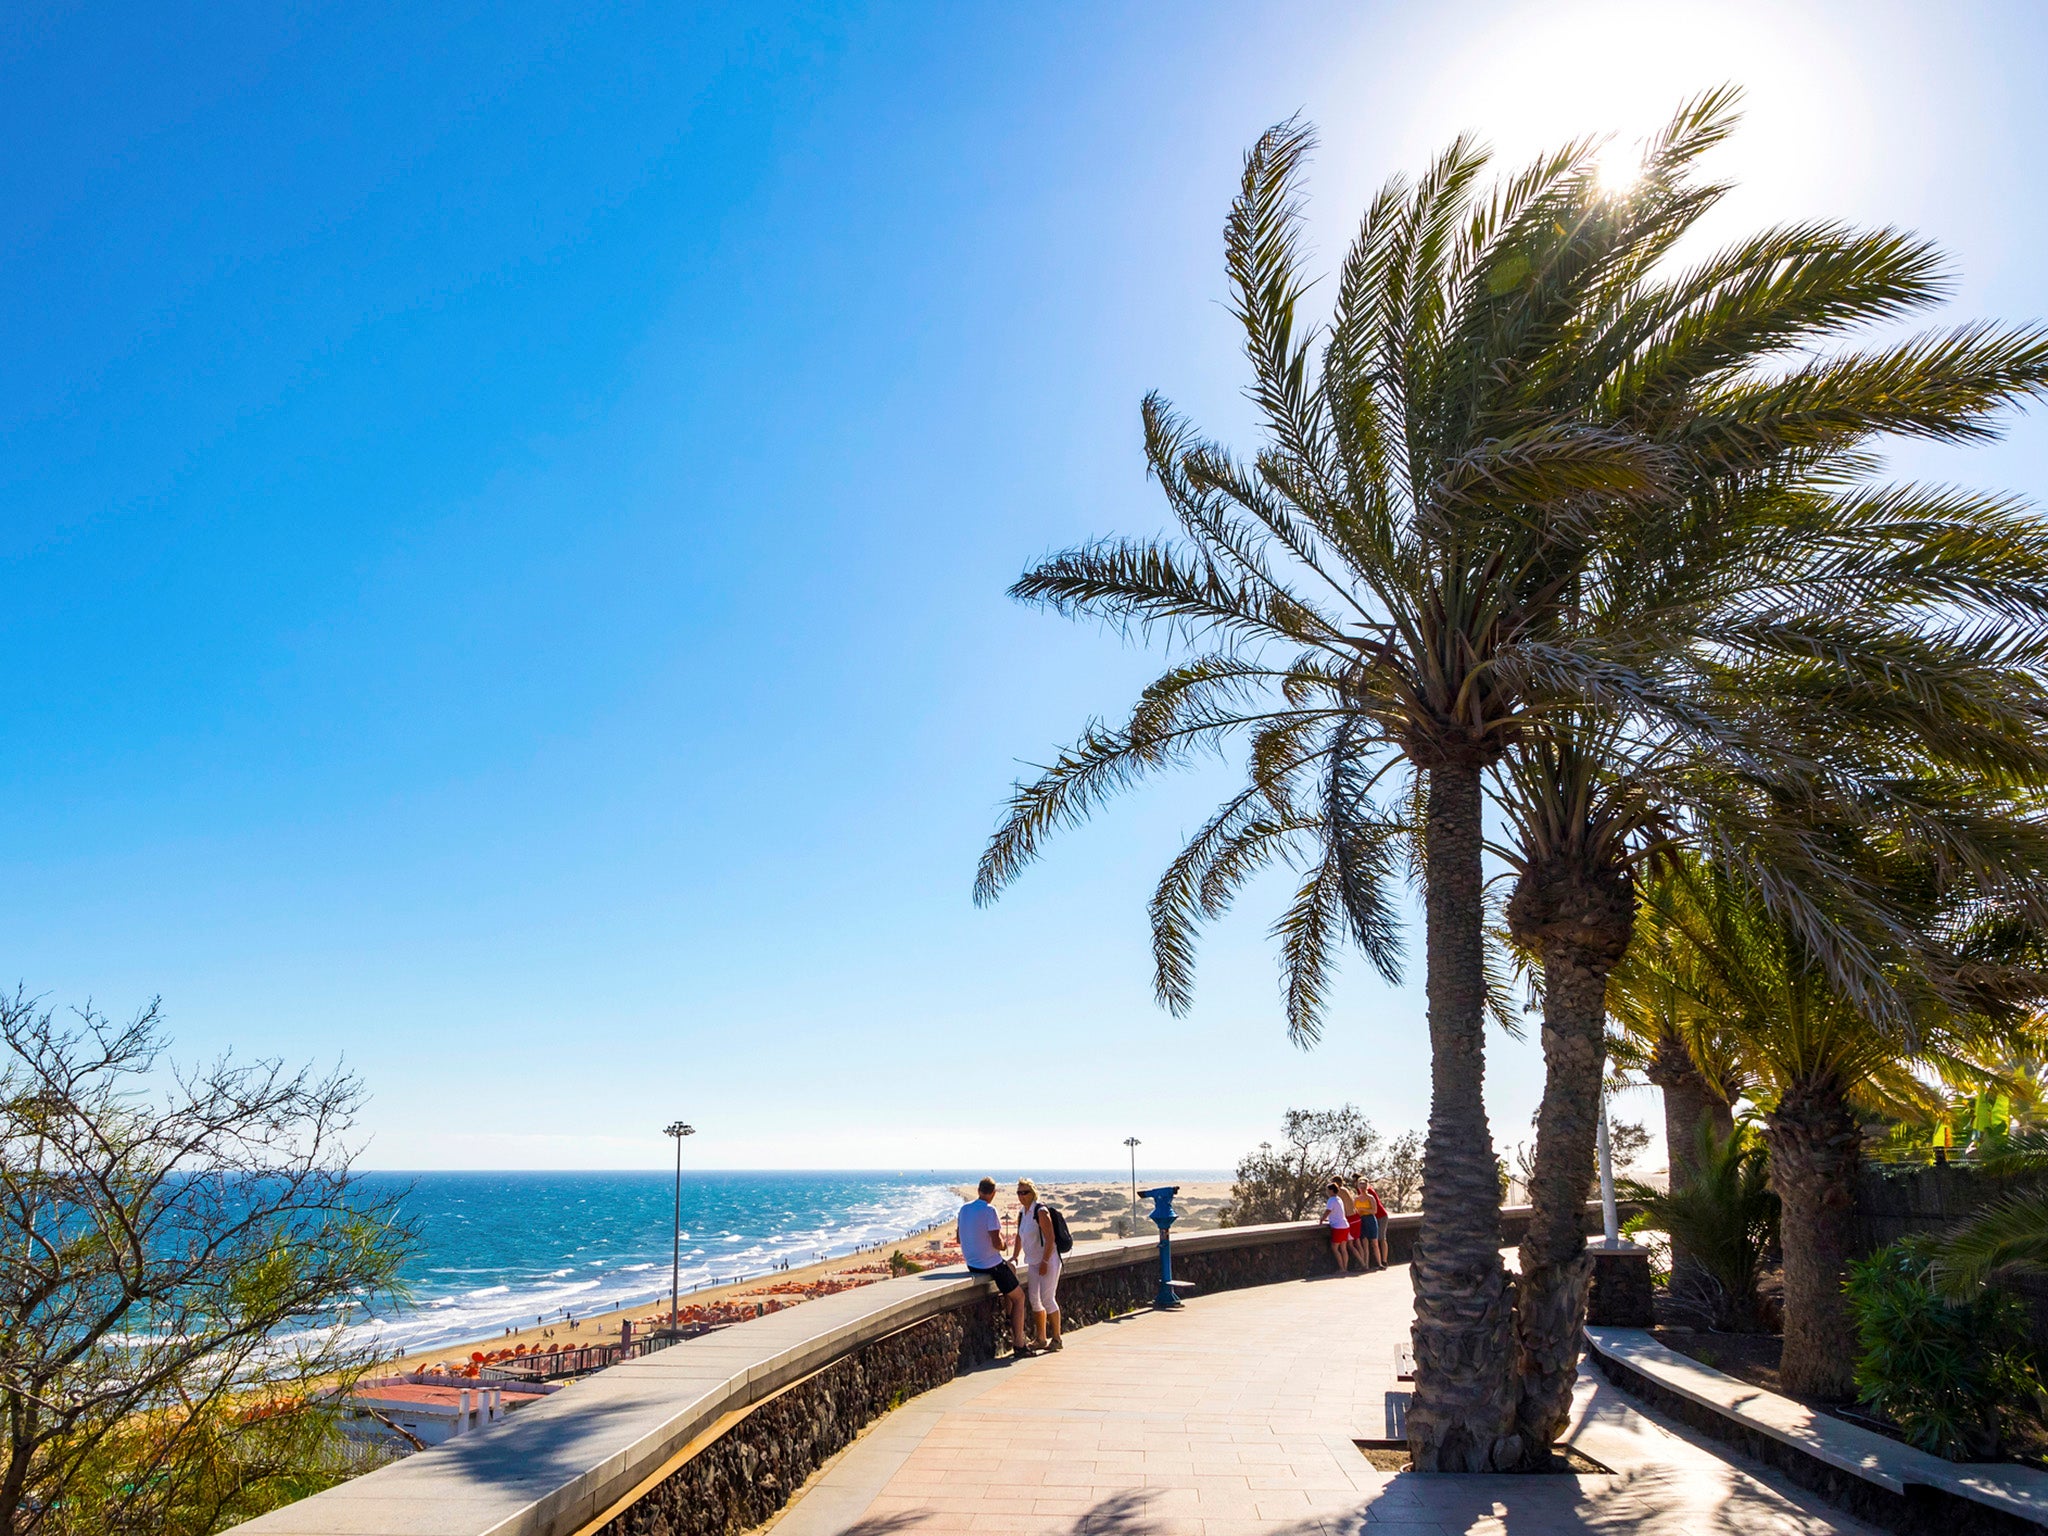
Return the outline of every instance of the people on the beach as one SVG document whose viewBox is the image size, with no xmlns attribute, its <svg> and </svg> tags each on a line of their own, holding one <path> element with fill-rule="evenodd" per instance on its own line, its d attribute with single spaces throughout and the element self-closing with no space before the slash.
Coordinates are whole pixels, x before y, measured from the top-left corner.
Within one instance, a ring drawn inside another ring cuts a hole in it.
<svg viewBox="0 0 2048 1536">
<path fill-rule="evenodd" d="M 1056 1295 L 1061 1268 L 1061 1257 L 1057 1247 L 1052 1216 L 1039 1199 L 1035 1183 L 1027 1178 L 1018 1180 L 1017 1195 L 1020 1207 L 1011 1259 L 1023 1261 L 1026 1304 L 1031 1315 L 1036 1347 L 1055 1351 L 1062 1350 L 1061 1321 Z"/>
<path fill-rule="evenodd" d="M 1327 1186 L 1325 1222 L 1330 1234 L 1333 1254 L 1340 1274 L 1347 1272 L 1351 1243 L 1351 1213 L 1343 1197 L 1341 1184 L 1333 1179 Z"/>
<path fill-rule="evenodd" d="M 1026 1336 L 1024 1316 L 1026 1300 L 1021 1283 L 1012 1266 L 1004 1259 L 1001 1248 L 1002 1222 L 992 1203 L 997 1188 L 993 1179 L 985 1177 L 978 1184 L 978 1198 L 962 1205 L 958 1214 L 956 1228 L 958 1243 L 969 1273 L 994 1282 L 1009 1312 L 1013 1346 L 1020 1354 L 1033 1352 Z"/>
</svg>

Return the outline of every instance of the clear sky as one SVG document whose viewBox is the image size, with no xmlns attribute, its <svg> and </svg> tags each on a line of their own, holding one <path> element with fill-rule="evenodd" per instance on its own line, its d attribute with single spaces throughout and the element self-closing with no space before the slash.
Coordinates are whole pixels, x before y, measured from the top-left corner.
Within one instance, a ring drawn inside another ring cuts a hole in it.
<svg viewBox="0 0 2048 1536">
<path fill-rule="evenodd" d="M 368 1161 L 382 1167 L 659 1165 L 667 1119 L 694 1119 L 700 1166 L 1115 1166 L 1131 1133 L 1153 1167 L 1226 1166 L 1294 1106 L 1356 1101 L 1389 1131 L 1423 1124 L 1428 1078 L 1420 996 L 1351 966 L 1326 1044 L 1305 1054 L 1284 1043 L 1266 928 L 1278 893 L 1250 897 L 1208 945 L 1196 1014 L 1174 1022 L 1150 1003 L 1143 896 L 1216 784 L 1192 780 L 1123 802 L 984 912 L 968 903 L 973 862 L 1011 780 L 1094 713 L 1122 708 L 1154 659 L 1002 597 L 1027 560 L 1086 536 L 1162 525 L 1139 455 L 1137 402 L 1157 386 L 1216 433 L 1244 440 L 1243 367 L 1223 304 L 1219 231 L 1242 151 L 1267 124 L 1303 109 L 1324 133 L 1311 187 L 1318 252 L 1332 260 L 1374 186 L 1471 128 L 1513 161 L 1578 131 L 1645 132 L 1689 92 L 1730 79 L 1749 88 L 1749 124 L 1719 165 L 1744 184 L 1718 228 L 1815 215 L 1917 227 L 1956 256 L 1959 315 L 2043 316 L 2043 14 L 2037 7 L 1780 4 L 839 6 L 13 5 L 0 30 L 0 978 L 124 1014 L 159 992 L 181 1050 L 348 1060 L 373 1090 Z M 1502 1146 L 1526 1137 L 1541 1078 L 1536 1045 L 1495 1040 L 1488 1097 Z M 2039 419 L 1938 472 L 2041 494 L 2048 443 Z"/>
</svg>

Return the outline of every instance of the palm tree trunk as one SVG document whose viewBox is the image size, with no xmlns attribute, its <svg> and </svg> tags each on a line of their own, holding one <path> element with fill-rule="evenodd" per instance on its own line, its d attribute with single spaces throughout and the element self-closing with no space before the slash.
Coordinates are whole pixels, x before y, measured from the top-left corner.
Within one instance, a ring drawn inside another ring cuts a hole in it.
<svg viewBox="0 0 2048 1536">
<path fill-rule="evenodd" d="M 1788 1392 L 1833 1401 L 1852 1396 L 1855 1338 L 1843 1291 L 1847 1260 L 1852 1250 L 1856 1176 L 1861 1152 L 1861 1133 L 1838 1084 L 1825 1079 L 1790 1086 L 1764 1122 L 1764 1136 L 1770 1155 L 1770 1180 L 1782 1203 L 1781 1238 L 1784 1261 L 1784 1331 L 1779 1378 Z"/>
<path fill-rule="evenodd" d="M 1733 1134 L 1733 1107 L 1716 1093 L 1695 1064 L 1682 1038 L 1667 1030 L 1655 1042 L 1647 1075 L 1662 1092 L 1668 1160 L 1668 1186 L 1674 1193 L 1690 1186 L 1696 1176 L 1699 1129 L 1704 1122 L 1719 1140 Z M 1674 1297 L 1704 1295 L 1711 1286 L 1697 1262 L 1674 1235 L 1671 1240 L 1671 1293 Z"/>
<path fill-rule="evenodd" d="M 1586 1194 L 1594 1176 L 1604 1057 L 1604 974 L 1574 960 L 1544 956 L 1544 1018 L 1542 1030 L 1546 1077 L 1538 1118 L 1535 1163 L 1529 1186 L 1530 1217 L 1520 1249 L 1516 1312 L 1520 1377 L 1519 1420 L 1528 1464 L 1542 1465 L 1568 1417 L 1592 1270 L 1583 1229 Z"/>
<path fill-rule="evenodd" d="M 1732 1130 L 1732 1110 L 1713 1093 L 1680 1037 L 1667 1031 L 1656 1039 L 1646 1076 L 1662 1091 L 1669 1169 L 1669 1187 L 1674 1193 L 1692 1185 L 1698 1162 L 1697 1141 L 1700 1125 L 1714 1115 L 1716 1135 L 1725 1134 L 1718 1121 L 1724 1117 Z"/>
<path fill-rule="evenodd" d="M 1484 1107 L 1484 1000 L 1480 769 L 1459 764 L 1430 769 L 1424 831 L 1428 1018 L 1432 1048 L 1432 1097 L 1425 1151 L 1422 1220 L 1412 1264 L 1416 1389 L 1406 1422 L 1413 1465 L 1417 1471 L 1486 1471 L 1510 1469 L 1520 1458 L 1520 1441 L 1515 1432 L 1513 1294 L 1500 1254 L 1498 1167 Z"/>
<path fill-rule="evenodd" d="M 1519 1358 L 1518 1417 L 1526 1466 L 1544 1467 L 1569 1416 L 1592 1270 L 1583 1227 L 1586 1200 L 1594 1177 L 1605 1055 L 1606 984 L 1608 973 L 1626 950 L 1632 929 L 1633 891 L 1624 873 L 1562 856 L 1531 865 L 1519 882 L 1507 914 L 1513 931 L 1541 953 L 1544 977 L 1543 1045 L 1547 1077 L 1538 1117 L 1535 1162 L 1529 1188 L 1531 1214 L 1520 1249 L 1516 1312 Z"/>
</svg>

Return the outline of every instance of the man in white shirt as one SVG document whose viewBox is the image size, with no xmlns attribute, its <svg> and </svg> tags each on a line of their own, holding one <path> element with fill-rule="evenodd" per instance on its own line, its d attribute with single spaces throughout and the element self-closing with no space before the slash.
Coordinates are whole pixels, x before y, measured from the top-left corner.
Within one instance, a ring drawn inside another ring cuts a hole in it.
<svg viewBox="0 0 2048 1536">
<path fill-rule="evenodd" d="M 1017 1353 L 1033 1353 L 1025 1337 L 1025 1295 L 1015 1271 L 1003 1257 L 1001 1249 L 1001 1219 L 991 1203 L 997 1187 L 992 1178 L 983 1178 L 978 1184 L 978 1198 L 961 1206 L 957 1220 L 957 1240 L 969 1273 L 994 1282 L 1009 1312 L 1013 1347 Z"/>
<path fill-rule="evenodd" d="M 1325 1224 L 1329 1230 L 1338 1273 L 1346 1273 L 1348 1266 L 1348 1253 L 1350 1244 L 1351 1214 L 1343 1199 L 1339 1184 L 1333 1180 L 1327 1187 Z"/>
</svg>

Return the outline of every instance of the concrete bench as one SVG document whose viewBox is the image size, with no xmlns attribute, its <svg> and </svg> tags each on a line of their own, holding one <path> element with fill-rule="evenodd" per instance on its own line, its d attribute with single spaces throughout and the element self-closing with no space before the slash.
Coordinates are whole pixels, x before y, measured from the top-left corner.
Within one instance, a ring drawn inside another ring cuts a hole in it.
<svg viewBox="0 0 2048 1536">
<path fill-rule="evenodd" d="M 1776 1466 L 1867 1518 L 1898 1528 L 1924 1522 L 1916 1518 L 1930 1502 L 1962 1501 L 2026 1528 L 2048 1526 L 2048 1472 L 2015 1465 L 1955 1463 L 1738 1380 L 1659 1344 L 1646 1330 L 1588 1326 L 1586 1331 L 1598 1367 L 1620 1386 Z M 1856 1484 L 1872 1491 L 1859 1499 Z"/>
</svg>

